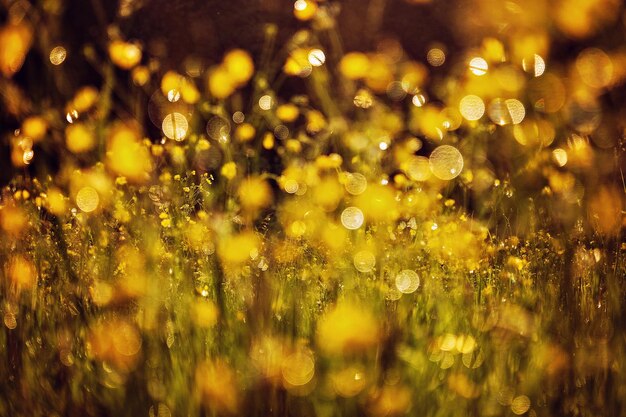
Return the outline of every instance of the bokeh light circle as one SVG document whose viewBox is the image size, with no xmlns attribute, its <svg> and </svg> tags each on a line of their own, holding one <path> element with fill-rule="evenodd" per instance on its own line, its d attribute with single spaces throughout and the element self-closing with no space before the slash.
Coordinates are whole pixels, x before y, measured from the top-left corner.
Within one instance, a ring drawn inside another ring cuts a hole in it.
<svg viewBox="0 0 626 417">
<path fill-rule="evenodd" d="M 455 147 L 448 145 L 441 145 L 432 152 L 429 159 L 430 168 L 433 175 L 442 180 L 449 180 L 453 179 L 459 175 L 463 169 L 464 163 L 462 155 Z"/>
</svg>

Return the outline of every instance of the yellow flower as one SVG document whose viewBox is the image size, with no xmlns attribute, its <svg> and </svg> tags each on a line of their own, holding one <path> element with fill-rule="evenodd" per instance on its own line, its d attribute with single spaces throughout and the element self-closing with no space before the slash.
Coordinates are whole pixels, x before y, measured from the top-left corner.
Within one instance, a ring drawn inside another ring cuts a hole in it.
<svg viewBox="0 0 626 417">
<path fill-rule="evenodd" d="M 250 210 L 252 211 L 267 207 L 272 203 L 273 198 L 271 189 L 268 182 L 258 177 L 251 177 L 243 180 L 238 189 L 238 194 L 239 200 L 244 209 Z"/>
<path fill-rule="evenodd" d="M 326 127 L 326 121 L 322 113 L 316 110 L 312 110 L 306 113 L 307 122 L 306 129 L 311 133 L 316 133 Z"/>
<path fill-rule="evenodd" d="M 61 191 L 56 188 L 51 188 L 53 189 L 48 190 L 47 197 L 47 201 L 50 212 L 58 216 L 63 215 L 66 210 L 66 200 Z"/>
<path fill-rule="evenodd" d="M 264 136 L 262 144 L 263 144 L 263 148 L 268 150 L 273 148 L 275 144 L 275 140 L 274 136 L 271 132 L 267 132 Z"/>
<path fill-rule="evenodd" d="M 18 24 L 8 24 L 0 29 L 0 72 L 6 77 L 10 77 L 21 69 L 26 55 L 31 46 L 33 37 L 32 29 L 24 23 Z"/>
<path fill-rule="evenodd" d="M 234 161 L 233 163 L 232 161 L 224 164 L 221 169 L 221 175 L 228 179 L 228 180 L 232 180 L 237 174 L 237 166 Z"/>
<path fill-rule="evenodd" d="M 369 58 L 365 54 L 358 52 L 351 52 L 344 55 L 340 61 L 339 65 L 339 69 L 343 76 L 351 80 L 355 80 L 363 78 L 367 75 L 369 68 Z"/>
<path fill-rule="evenodd" d="M 90 86 L 86 86 L 77 91 L 71 103 L 71 107 L 80 113 L 84 112 L 90 109 L 95 103 L 98 97 L 98 90 L 94 87 Z"/>
<path fill-rule="evenodd" d="M 379 325 L 370 311 L 363 308 L 352 305 L 347 302 L 342 302 L 323 316 L 318 325 L 317 330 L 317 341 L 321 349 L 329 354 L 345 354 L 364 351 L 375 346 L 379 339 L 380 333 Z"/>
<path fill-rule="evenodd" d="M 196 391 L 205 407 L 211 409 L 217 414 L 234 414 L 237 412 L 239 401 L 238 385 L 235 379 L 235 374 L 224 362 L 218 361 L 216 362 L 206 362 L 199 365 L 196 370 L 195 377 L 195 381 Z"/>
<path fill-rule="evenodd" d="M 200 98 L 200 93 L 193 81 L 187 78 L 184 78 L 181 87 L 181 93 L 182 97 L 185 102 L 190 104 L 194 104 L 198 102 Z"/>
<path fill-rule="evenodd" d="M 142 51 L 138 44 L 126 42 L 119 40 L 112 41 L 109 46 L 109 55 L 112 62 L 119 67 L 123 69 L 128 70 L 136 66 L 141 61 L 142 55 Z"/>
<path fill-rule="evenodd" d="M 246 51 L 239 49 L 234 49 L 226 54 L 223 60 L 223 65 L 233 81 L 238 85 L 245 84 L 252 76 L 254 72 L 254 64 L 252 58 Z"/>
<path fill-rule="evenodd" d="M 149 178 L 149 175 L 152 170 L 152 162 L 151 155 L 147 147 L 142 143 L 134 129 L 122 125 L 114 127 L 109 139 L 107 149 L 107 164 L 112 171 L 119 175 L 126 177 L 130 180 L 136 182 L 143 182 Z"/>
<path fill-rule="evenodd" d="M 208 73 L 208 90 L 212 96 L 218 99 L 223 99 L 231 95 L 235 90 L 235 83 L 231 76 L 224 66 L 218 66 Z"/>
<path fill-rule="evenodd" d="M 288 139 L 285 144 L 285 148 L 290 152 L 293 153 L 297 153 L 301 152 L 302 148 L 302 145 L 300 141 L 296 139 Z"/>
<path fill-rule="evenodd" d="M 83 153 L 92 150 L 96 144 L 96 140 L 92 130 L 83 124 L 77 123 L 68 126 L 65 131 L 66 143 L 68 149 L 73 153 Z"/>
<path fill-rule="evenodd" d="M 384 56 L 380 55 L 375 55 L 369 60 L 369 64 L 367 67 L 367 72 L 365 75 L 365 79 L 367 86 L 377 93 L 382 93 L 386 91 L 387 87 L 393 80 L 393 74 Z"/>
<path fill-rule="evenodd" d="M 314 202 L 326 211 L 332 211 L 337 207 L 344 195 L 344 187 L 340 184 L 338 180 L 333 177 L 324 178 L 314 189 L 312 194 Z"/>
<path fill-rule="evenodd" d="M 315 159 L 315 165 L 321 169 L 335 169 L 340 168 L 343 162 L 343 158 L 338 153 L 333 153 L 329 155 L 321 155 Z"/>
<path fill-rule="evenodd" d="M 283 71 L 288 75 L 295 76 L 305 76 L 309 74 L 312 67 L 308 60 L 308 51 L 302 48 L 298 48 L 291 52 L 285 63 L 283 67 Z"/>
<path fill-rule="evenodd" d="M 36 270 L 33 264 L 22 256 L 16 256 L 9 261 L 8 276 L 19 288 L 31 288 L 35 283 L 37 278 L 36 274 Z"/>
<path fill-rule="evenodd" d="M 27 224 L 28 220 L 23 210 L 17 207 L 13 206 L 8 206 L 0 209 L 0 226 L 4 231 L 13 236 L 19 235 Z"/>
<path fill-rule="evenodd" d="M 166 96 L 173 90 L 180 90 L 182 84 L 183 76 L 174 71 L 168 71 L 163 75 L 161 82 L 161 92 Z"/>
<path fill-rule="evenodd" d="M 317 3 L 313 0 L 297 0 L 294 4 L 294 14 L 296 18 L 300 20 L 305 21 L 312 19 L 315 15 L 318 9 Z"/>
<path fill-rule="evenodd" d="M 362 194 L 358 195 L 355 201 L 355 205 L 361 209 L 367 219 L 375 221 L 388 221 L 397 219 L 399 215 L 398 204 L 395 199 L 395 193 L 392 187 L 376 184 L 369 184 Z"/>
<path fill-rule="evenodd" d="M 299 113 L 298 107 L 295 105 L 290 103 L 288 104 L 280 105 L 276 110 L 276 115 L 281 121 L 286 122 L 292 122 L 298 117 Z"/>
<path fill-rule="evenodd" d="M 202 328 L 208 328 L 212 327 L 217 323 L 218 317 L 218 309 L 211 301 L 207 300 L 200 300 L 192 305 L 192 311 L 191 313 L 192 319 L 196 325 Z"/>
<path fill-rule="evenodd" d="M 238 265 L 250 260 L 251 253 L 258 251 L 260 244 L 258 237 L 252 232 L 244 232 L 239 234 L 227 236 L 219 240 L 218 249 L 218 254 L 224 263 L 232 265 Z"/>
<path fill-rule="evenodd" d="M 136 66 L 131 73 L 134 84 L 138 86 L 144 86 L 149 81 L 150 77 L 150 70 L 145 66 Z"/>
<path fill-rule="evenodd" d="M 40 140 L 45 136 L 47 129 L 47 122 L 41 117 L 37 116 L 33 116 L 25 119 L 22 123 L 22 134 L 36 142 Z"/>
<path fill-rule="evenodd" d="M 235 136 L 240 142 L 247 142 L 253 139 L 256 133 L 255 128 L 249 123 L 243 123 L 238 125 L 236 129 Z"/>
</svg>

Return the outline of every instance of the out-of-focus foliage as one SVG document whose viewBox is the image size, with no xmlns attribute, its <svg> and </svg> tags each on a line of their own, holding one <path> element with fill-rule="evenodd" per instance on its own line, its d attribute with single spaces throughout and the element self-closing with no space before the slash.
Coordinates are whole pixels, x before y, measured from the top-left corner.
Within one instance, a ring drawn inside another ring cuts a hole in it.
<svg viewBox="0 0 626 417">
<path fill-rule="evenodd" d="M 377 34 L 370 49 L 344 51 L 337 22 L 342 11 L 339 2 L 302 0 L 287 4 L 299 29 L 283 44 L 277 44 L 277 27 L 268 22 L 262 48 L 252 54 L 244 43 L 208 60 L 193 55 L 176 66 L 164 59 L 160 44 L 146 44 L 125 35 L 124 22 L 143 11 L 144 1 L 122 0 L 111 23 L 102 9 L 96 13 L 107 27 L 98 43 L 69 48 L 62 36 L 80 39 L 81 33 L 62 31 L 64 1 L 3 1 L 4 20 L 0 29 L 0 88 L 3 148 L 9 150 L 4 171 L 11 179 L 0 196 L 0 415 L 98 416 L 103 415 L 397 416 L 622 415 L 626 412 L 626 307 L 624 148 L 626 55 L 623 5 L 613 0 L 452 1 L 448 28 L 464 41 L 457 49 L 441 43 L 430 45 L 421 56 L 410 56 L 397 40 Z M 67 66 L 94 68 L 99 78 L 89 85 L 76 82 Z M 373 25 L 387 2 L 366 1 Z M 428 11 L 438 2 L 412 0 L 403 6 Z M 244 28 L 235 27 L 228 35 L 235 44 Z"/>
</svg>

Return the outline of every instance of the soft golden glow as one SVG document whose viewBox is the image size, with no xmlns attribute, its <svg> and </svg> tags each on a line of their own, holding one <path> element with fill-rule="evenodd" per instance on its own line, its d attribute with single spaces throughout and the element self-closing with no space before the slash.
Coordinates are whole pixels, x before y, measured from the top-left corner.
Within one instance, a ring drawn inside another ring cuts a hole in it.
<svg viewBox="0 0 626 417">
<path fill-rule="evenodd" d="M 312 19 L 315 15 L 318 8 L 317 4 L 315 0 L 296 0 L 294 4 L 294 15 L 300 20 L 306 21 Z"/>
<path fill-rule="evenodd" d="M 525 109 L 523 105 L 519 100 L 513 99 L 507 99 L 505 100 L 498 98 L 491 101 L 488 108 L 488 116 L 493 122 L 499 125 L 516 124 L 516 125 L 522 122 L 525 116 Z"/>
<path fill-rule="evenodd" d="M 576 69 L 583 82 L 593 88 L 603 88 L 607 86 L 612 82 L 614 71 L 613 64 L 609 56 L 603 51 L 597 48 L 589 48 L 582 51 L 578 56 L 576 60 Z"/>
<path fill-rule="evenodd" d="M 395 278 L 395 285 L 398 290 L 402 293 L 406 294 L 410 294 L 416 291 L 420 284 L 420 280 L 418 275 L 415 271 L 406 269 L 408 270 L 403 270 L 398 273 Z"/>
<path fill-rule="evenodd" d="M 375 255 L 371 252 L 367 250 L 362 250 L 357 252 L 354 256 L 353 260 L 354 266 L 358 271 L 363 273 L 367 273 L 371 272 L 374 268 L 376 264 L 376 259 Z"/>
<path fill-rule="evenodd" d="M 467 95 L 460 100 L 459 107 L 460 112 L 463 117 L 468 120 L 471 121 L 479 120 L 483 116 L 485 111 L 485 107 L 484 103 L 481 98 L 475 95 Z"/>
<path fill-rule="evenodd" d="M 482 76 L 486 74 L 488 70 L 488 64 L 486 60 L 484 58 L 480 57 L 473 57 L 469 62 L 469 69 L 471 73 L 477 76 Z"/>
<path fill-rule="evenodd" d="M 566 165 L 568 161 L 568 157 L 567 153 L 564 149 L 560 148 L 557 148 L 553 150 L 552 154 L 555 161 L 560 167 L 562 167 Z"/>
<path fill-rule="evenodd" d="M 50 61 L 53 65 L 57 66 L 62 64 L 65 60 L 67 56 L 67 52 L 65 48 L 61 46 L 57 46 L 52 49 L 49 56 Z"/>
<path fill-rule="evenodd" d="M 361 194 L 366 190 L 367 186 L 367 179 L 362 174 L 358 173 L 347 173 L 345 183 L 345 188 L 347 192 L 353 195 L 357 195 Z"/>
<path fill-rule="evenodd" d="M 430 65 L 437 67 L 442 65 L 445 63 L 446 57 L 445 53 L 442 49 L 438 48 L 433 48 L 428 51 L 427 56 L 427 60 Z"/>
<path fill-rule="evenodd" d="M 467 0 L 451 2 L 424 0 L 205 2 L 125 0 L 89 2 L 79 11 L 71 0 L 5 0 L 0 11 L 0 166 L 0 352 L 0 415 L 279 416 L 463 416 L 618 415 L 626 387 L 624 302 L 626 298 L 626 203 L 624 171 L 626 124 L 626 22 L 621 0 Z"/>
<path fill-rule="evenodd" d="M 455 178 L 461 173 L 464 164 L 462 155 L 455 147 L 448 145 L 441 145 L 432 152 L 429 159 L 429 164 L 433 175 L 442 180 L 450 180 Z"/>
<path fill-rule="evenodd" d="M 142 50 L 138 44 L 126 42 L 119 40 L 112 41 L 109 46 L 109 55 L 113 63 L 123 69 L 128 70 L 136 66 L 142 60 Z"/>
<path fill-rule="evenodd" d="M 532 58 L 529 59 L 525 58 L 522 61 L 522 66 L 525 71 L 532 74 L 536 77 L 540 76 L 545 72 L 546 66 L 544 59 L 538 54 L 534 54 Z"/>
<path fill-rule="evenodd" d="M 272 108 L 273 104 L 273 100 L 271 96 L 267 95 L 264 95 L 259 99 L 258 104 L 261 110 L 269 110 Z"/>
<path fill-rule="evenodd" d="M 363 225 L 364 219 L 364 214 L 359 208 L 355 207 L 349 207 L 344 209 L 341 215 L 341 222 L 343 226 L 347 229 L 354 230 L 359 228 Z"/>
<path fill-rule="evenodd" d="M 79 209 L 87 213 L 91 212 L 97 209 L 99 204 L 100 200 L 98 193 L 93 187 L 88 186 L 80 189 L 76 195 L 76 203 Z"/>
<path fill-rule="evenodd" d="M 529 397 L 525 395 L 521 395 L 512 399 L 510 407 L 512 412 L 517 415 L 521 415 L 525 413 L 529 410 L 531 403 Z"/>
<path fill-rule="evenodd" d="M 186 136 L 189 127 L 187 119 L 182 114 L 176 112 L 166 115 L 162 123 L 162 129 L 163 133 L 167 138 L 179 141 L 183 140 Z"/>
<path fill-rule="evenodd" d="M 319 49 L 314 49 L 310 51 L 308 56 L 308 60 L 311 65 L 315 67 L 319 67 L 325 63 L 326 59 L 325 55 L 323 51 Z"/>
<path fill-rule="evenodd" d="M 406 162 L 406 166 L 405 171 L 410 178 L 416 181 L 425 181 L 429 179 L 431 175 L 429 160 L 428 158 L 421 156 L 413 156 Z"/>
</svg>

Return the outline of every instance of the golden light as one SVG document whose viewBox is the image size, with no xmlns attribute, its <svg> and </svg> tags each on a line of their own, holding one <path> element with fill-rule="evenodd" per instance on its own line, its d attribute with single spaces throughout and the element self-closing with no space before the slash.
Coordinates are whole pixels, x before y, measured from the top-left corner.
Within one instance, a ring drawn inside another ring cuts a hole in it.
<svg viewBox="0 0 626 417">
<path fill-rule="evenodd" d="M 371 251 L 367 250 L 362 250 L 357 252 L 354 256 L 353 261 L 355 267 L 358 271 L 363 273 L 367 273 L 371 272 L 374 268 L 376 264 L 376 257 Z"/>
<path fill-rule="evenodd" d="M 65 130 L 66 145 L 68 150 L 76 154 L 91 151 L 96 145 L 96 140 L 94 131 L 90 127 L 80 123 L 76 123 L 68 126 Z"/>
<path fill-rule="evenodd" d="M 423 156 L 412 156 L 406 163 L 405 173 L 413 180 L 416 181 L 426 181 L 431 177 L 431 173 L 429 159 Z"/>
<path fill-rule="evenodd" d="M 504 101 L 510 117 L 513 124 L 518 124 L 522 122 L 525 116 L 525 109 L 523 105 L 519 100 L 515 99 L 508 99 Z"/>
<path fill-rule="evenodd" d="M 564 149 L 560 148 L 557 148 L 553 150 L 552 155 L 556 163 L 561 167 L 565 166 L 566 165 L 568 161 L 568 157 L 567 153 Z"/>
<path fill-rule="evenodd" d="M 480 57 L 473 57 L 469 62 L 469 69 L 471 73 L 477 76 L 482 76 L 486 74 L 488 70 L 488 64 L 486 60 L 484 58 Z"/>
<path fill-rule="evenodd" d="M 244 113 L 240 111 L 236 111 L 235 113 L 234 111 L 232 118 L 233 122 L 237 123 L 238 124 L 242 123 L 245 119 L 245 117 Z"/>
<path fill-rule="evenodd" d="M 97 191 L 93 187 L 87 186 L 80 189 L 76 195 L 76 203 L 79 209 L 87 213 L 92 212 L 97 209 L 100 201 L 99 195 Z"/>
<path fill-rule="evenodd" d="M 525 109 L 522 103 L 516 99 L 506 99 L 496 98 L 490 102 L 487 113 L 489 117 L 494 123 L 502 126 L 509 124 L 518 124 L 522 122 L 525 116 Z"/>
<path fill-rule="evenodd" d="M 56 66 L 61 65 L 65 60 L 67 56 L 67 52 L 65 48 L 61 46 L 57 46 L 51 50 L 49 57 L 51 63 Z"/>
<path fill-rule="evenodd" d="M 426 103 L 427 99 L 424 93 L 416 93 L 412 98 L 412 104 L 417 107 L 422 107 Z"/>
<path fill-rule="evenodd" d="M 284 191 L 290 194 L 294 194 L 298 191 L 299 187 L 299 185 L 297 181 L 293 179 L 287 179 L 283 185 Z"/>
<path fill-rule="evenodd" d="M 296 0 L 294 4 L 294 14 L 297 19 L 305 21 L 312 19 L 316 15 L 318 8 L 317 3 L 313 0 Z"/>
<path fill-rule="evenodd" d="M 353 100 L 353 102 L 356 107 L 365 108 L 369 108 L 372 106 L 373 102 L 373 96 L 368 90 L 362 89 L 358 91 Z"/>
<path fill-rule="evenodd" d="M 128 70 L 136 66 L 142 60 L 142 51 L 139 45 L 135 43 L 120 41 L 122 40 L 115 40 L 109 44 L 109 55 L 112 62 L 122 69 Z"/>
<path fill-rule="evenodd" d="M 180 113 L 174 112 L 166 115 L 162 123 L 162 130 L 164 134 L 167 138 L 172 139 L 178 141 L 182 141 L 187 135 L 188 130 L 189 126 L 186 117 Z"/>
<path fill-rule="evenodd" d="M 463 117 L 467 120 L 472 121 L 479 120 L 484 114 L 485 110 L 485 106 L 483 100 L 479 97 L 475 95 L 467 95 L 460 100 L 459 107 L 460 112 Z"/>
<path fill-rule="evenodd" d="M 273 105 L 273 100 L 271 96 L 269 95 L 265 95 L 261 96 L 258 102 L 258 104 L 261 110 L 266 110 L 266 111 L 271 109 Z"/>
<path fill-rule="evenodd" d="M 448 145 L 441 145 L 432 152 L 429 159 L 429 164 L 433 175 L 442 180 L 449 180 L 453 179 L 459 175 L 463 169 L 464 163 L 462 155 L 455 147 Z"/>
<path fill-rule="evenodd" d="M 512 399 L 510 407 L 512 412 L 517 415 L 521 415 L 527 412 L 530 408 L 531 402 L 528 396 L 524 395 L 520 395 Z"/>
<path fill-rule="evenodd" d="M 353 397 L 360 393 L 365 387 L 367 383 L 367 379 L 365 375 L 365 368 L 358 366 L 350 366 L 333 375 L 332 379 L 333 381 L 333 386 L 336 392 L 341 396 L 347 398 Z"/>
<path fill-rule="evenodd" d="M 462 124 L 463 118 L 460 112 L 454 107 L 445 107 L 441 112 L 441 116 L 443 119 L 442 126 L 448 131 L 453 131 L 459 128 Z"/>
<path fill-rule="evenodd" d="M 597 48 L 589 48 L 582 51 L 578 56 L 576 60 L 576 69 L 581 78 L 584 83 L 593 88 L 603 88 L 608 86 L 613 80 L 614 68 L 611 58 L 603 51 Z"/>
<path fill-rule="evenodd" d="M 359 229 L 363 225 L 364 221 L 364 214 L 359 208 L 355 207 L 346 207 L 341 214 L 341 223 L 346 229 L 353 230 Z"/>
<path fill-rule="evenodd" d="M 347 192 L 353 195 L 357 195 L 362 194 L 366 190 L 367 186 L 367 180 L 365 176 L 359 173 L 349 173 L 346 175 L 345 188 Z"/>
<path fill-rule="evenodd" d="M 541 119 L 533 119 L 526 118 L 519 124 L 514 126 L 513 134 L 516 141 L 525 146 L 541 145 L 545 147 L 550 145 L 553 141 L 555 137 L 555 133 L 553 125 L 549 121 Z"/>
<path fill-rule="evenodd" d="M 168 101 L 173 103 L 178 101 L 181 97 L 180 91 L 176 89 L 173 89 L 168 91 L 167 96 Z"/>
<path fill-rule="evenodd" d="M 50 415 L 147 413 L 150 417 L 264 415 L 297 415 L 391 417 L 440 414 L 511 416 L 618 414 L 626 387 L 623 331 L 626 264 L 626 198 L 622 173 L 626 127 L 626 18 L 621 0 L 485 0 L 453 2 L 422 0 L 350 2 L 315 0 L 268 1 L 186 7 L 175 1 L 122 0 L 102 10 L 69 10 L 63 0 L 6 1 L 0 31 L 0 130 L 7 162 L 0 171 L 0 327 L 0 346 L 8 350 L 0 415 Z"/>
<path fill-rule="evenodd" d="M 349 79 L 355 80 L 363 78 L 367 75 L 370 65 L 370 59 L 366 54 L 359 52 L 349 52 L 342 57 L 339 63 L 339 69 L 343 76 Z"/>
<path fill-rule="evenodd" d="M 401 293 L 408 294 L 415 292 L 419 288 L 420 282 L 419 276 L 416 272 L 412 270 L 407 269 L 401 271 L 396 275 L 395 282 L 396 287 Z"/>
<path fill-rule="evenodd" d="M 314 49 L 309 52 L 308 56 L 308 60 L 311 65 L 315 67 L 318 67 L 324 64 L 326 60 L 326 57 L 324 53 L 321 49 Z"/>
<path fill-rule="evenodd" d="M 442 49 L 438 48 L 433 48 L 428 51 L 427 56 L 427 60 L 429 64 L 436 67 L 440 66 L 444 64 L 446 59 L 446 55 L 444 51 Z"/>
<path fill-rule="evenodd" d="M 231 126 L 228 120 L 222 117 L 218 116 L 212 116 L 207 123 L 206 130 L 209 137 L 221 143 L 227 143 L 230 137 Z"/>
<path fill-rule="evenodd" d="M 307 352 L 302 352 L 300 351 L 286 357 L 281 366 L 282 374 L 284 380 L 287 384 L 287 388 L 290 386 L 301 386 L 307 384 L 312 380 L 315 373 L 315 363 L 312 355 Z"/>
<path fill-rule="evenodd" d="M 546 66 L 544 59 L 538 54 L 534 54 L 532 58 L 529 59 L 525 58 L 522 61 L 522 66 L 525 71 L 532 74 L 536 77 L 540 76 L 545 72 Z"/>
</svg>

